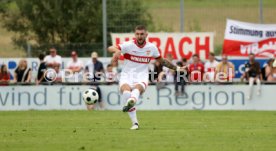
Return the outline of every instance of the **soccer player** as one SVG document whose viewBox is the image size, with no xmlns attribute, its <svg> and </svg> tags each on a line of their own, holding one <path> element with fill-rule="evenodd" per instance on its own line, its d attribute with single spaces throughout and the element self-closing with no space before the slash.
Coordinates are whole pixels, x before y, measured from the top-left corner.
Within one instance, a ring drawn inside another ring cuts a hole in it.
<svg viewBox="0 0 276 151">
<path fill-rule="evenodd" d="M 146 41 L 148 34 L 146 27 L 142 25 L 138 25 L 135 29 L 135 40 L 125 42 L 116 46 L 112 46 L 108 47 L 108 51 L 114 54 L 111 62 L 117 62 L 122 53 L 124 57 L 124 64 L 122 68 L 121 76 L 119 80 L 120 91 L 122 94 L 121 101 L 125 104 L 123 107 L 123 112 L 128 112 L 129 115 L 132 122 L 131 130 L 135 130 L 139 129 L 139 126 L 136 114 L 136 110 L 135 105 L 138 100 L 140 95 L 144 92 L 147 86 L 148 82 L 148 65 L 151 59 L 154 58 L 158 60 L 162 65 L 174 70 L 179 71 L 184 71 L 187 69 L 184 67 L 178 67 L 173 64 L 168 60 L 161 57 L 157 47 L 153 44 Z"/>
</svg>

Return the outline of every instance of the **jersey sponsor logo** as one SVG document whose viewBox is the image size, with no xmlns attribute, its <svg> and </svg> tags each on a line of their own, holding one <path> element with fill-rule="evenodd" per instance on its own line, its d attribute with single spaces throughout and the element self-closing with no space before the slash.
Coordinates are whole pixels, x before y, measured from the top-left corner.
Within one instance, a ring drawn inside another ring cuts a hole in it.
<svg viewBox="0 0 276 151">
<path fill-rule="evenodd" d="M 140 63 L 144 63 L 148 64 L 150 62 L 151 58 L 152 57 L 138 56 L 137 56 L 129 54 L 124 54 L 124 58 L 134 62 Z"/>
</svg>

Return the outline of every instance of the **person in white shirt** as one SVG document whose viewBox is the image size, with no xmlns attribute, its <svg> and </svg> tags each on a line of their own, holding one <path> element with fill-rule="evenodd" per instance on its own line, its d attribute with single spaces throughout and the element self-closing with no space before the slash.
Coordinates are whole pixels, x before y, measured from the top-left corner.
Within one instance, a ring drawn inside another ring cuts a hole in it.
<svg viewBox="0 0 276 151">
<path fill-rule="evenodd" d="M 149 74 L 149 63 L 153 58 L 158 60 L 162 65 L 174 70 L 181 71 L 185 71 L 186 69 L 182 67 L 178 67 L 165 58 L 162 58 L 157 47 L 152 43 L 146 41 L 148 34 L 145 26 L 141 25 L 137 25 L 135 29 L 135 40 L 128 41 L 123 43 L 116 46 L 112 46 L 108 47 L 109 52 L 114 53 L 111 62 L 117 62 L 123 53 L 124 57 L 124 63 L 121 74 L 119 82 L 120 90 L 122 95 L 120 100 L 125 104 L 123 108 L 123 112 L 128 112 L 129 116 L 131 120 L 132 124 L 131 130 L 135 130 L 139 129 L 139 125 L 137 120 L 135 104 L 139 99 L 140 95 L 144 92 L 148 84 Z"/>
<path fill-rule="evenodd" d="M 207 78 L 205 79 L 203 79 L 207 82 L 215 82 L 215 72 L 216 68 L 219 63 L 219 61 L 218 63 L 215 59 L 215 54 L 211 52 L 209 55 L 209 60 L 205 63 L 204 67 L 205 73 L 207 75 L 203 76 Z"/>
<path fill-rule="evenodd" d="M 98 54 L 96 52 L 92 52 L 91 55 L 91 60 L 88 61 L 85 66 L 85 72 L 88 79 L 84 79 L 87 81 L 92 82 L 101 82 L 103 78 L 104 73 L 104 69 L 103 64 L 102 62 L 98 60 Z"/>
<path fill-rule="evenodd" d="M 160 74 L 164 74 L 162 75 L 162 79 L 165 78 L 165 81 L 163 82 L 172 83 L 174 82 L 175 71 L 171 69 L 168 69 L 170 68 L 164 66 L 163 68 L 163 72 Z M 175 63 L 171 54 L 168 54 L 167 57 L 167 59 L 173 63 L 175 65 L 177 64 Z"/>
<path fill-rule="evenodd" d="M 57 55 L 57 50 L 53 47 L 51 48 L 50 49 L 50 54 L 48 55 L 44 58 L 44 62 L 46 63 L 47 68 L 52 68 L 52 69 L 56 67 L 56 66 L 60 67 L 62 63 L 62 59 L 61 56 Z"/>
<path fill-rule="evenodd" d="M 67 64 L 66 69 L 72 72 L 69 73 L 72 75 L 67 76 L 70 78 L 66 79 L 69 82 L 81 82 L 82 78 L 82 76 L 81 72 L 83 71 L 84 67 L 84 66 L 83 62 L 79 59 L 78 60 L 78 55 L 76 51 L 72 51 L 71 54 L 72 61 L 71 59 Z"/>
<path fill-rule="evenodd" d="M 105 80 L 108 84 L 112 84 L 116 82 L 117 80 L 117 72 L 113 70 L 113 68 L 112 64 L 108 64 L 105 72 Z"/>
</svg>

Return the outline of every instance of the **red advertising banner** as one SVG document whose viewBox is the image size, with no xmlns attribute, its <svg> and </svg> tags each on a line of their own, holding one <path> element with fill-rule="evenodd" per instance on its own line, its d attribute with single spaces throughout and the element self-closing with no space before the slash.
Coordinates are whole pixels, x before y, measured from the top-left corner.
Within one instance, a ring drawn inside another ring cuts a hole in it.
<svg viewBox="0 0 276 151">
<path fill-rule="evenodd" d="M 228 19 L 227 22 L 226 26 L 224 42 L 223 49 L 223 54 L 225 54 L 231 56 L 248 56 L 248 54 L 253 53 L 258 57 L 275 57 L 276 55 L 276 24 L 256 24 L 237 21 Z"/>
<path fill-rule="evenodd" d="M 194 53 L 198 54 L 204 61 L 208 56 L 209 52 L 213 52 L 213 40 L 214 34 L 212 33 L 149 33 L 147 40 L 148 41 L 154 43 L 159 48 L 161 56 L 165 57 L 169 54 L 171 54 L 172 55 L 174 59 L 178 59 L 185 58 L 190 59 Z M 132 33 L 112 33 L 111 36 L 113 45 L 116 45 L 121 43 L 125 41 L 128 41 L 134 39 L 134 34 Z"/>
</svg>

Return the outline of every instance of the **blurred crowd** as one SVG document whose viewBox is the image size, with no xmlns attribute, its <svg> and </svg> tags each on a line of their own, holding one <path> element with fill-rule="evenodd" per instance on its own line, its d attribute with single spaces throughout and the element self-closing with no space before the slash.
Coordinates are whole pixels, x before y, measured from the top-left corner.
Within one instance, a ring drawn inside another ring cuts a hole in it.
<svg viewBox="0 0 276 151">
<path fill-rule="evenodd" d="M 63 69 L 61 69 L 62 57 L 57 54 L 57 50 L 54 48 L 50 48 L 48 56 L 40 55 L 38 56 L 40 63 L 35 81 L 36 84 L 44 84 L 66 82 L 91 82 L 111 84 L 118 82 L 120 72 L 123 64 L 123 60 L 121 60 L 117 63 L 109 64 L 105 67 L 101 61 L 100 61 L 96 52 L 91 52 L 91 59 L 85 63 L 80 59 L 79 59 L 76 51 L 71 51 L 71 58 Z M 204 62 L 200 59 L 198 55 L 194 54 L 191 59 L 174 60 L 170 54 L 165 57 L 176 65 L 181 66 L 185 66 L 189 69 L 184 73 L 178 73 L 163 66 L 160 62 L 153 60 L 149 67 L 149 83 L 157 83 L 158 87 L 163 87 L 161 86 L 167 83 L 174 83 L 175 85 L 176 93 L 184 93 L 184 85 L 189 84 L 195 84 L 215 82 L 216 83 L 231 83 L 235 77 L 235 68 L 226 55 L 223 54 L 220 61 L 216 59 L 214 53 L 210 53 L 208 59 Z M 269 59 L 264 67 L 260 66 L 259 62 L 255 60 L 255 55 L 250 53 L 248 61 L 245 65 L 245 71 L 241 78 L 241 81 L 246 81 L 251 84 L 256 83 L 259 85 L 262 81 L 276 82 L 276 67 L 272 65 L 276 63 L 275 59 Z M 31 82 L 32 70 L 28 66 L 27 59 L 21 59 L 19 62 L 17 67 L 13 74 L 15 79 L 12 81 L 6 64 L 1 64 L 0 77 L 0 84 L 3 86 L 13 82 L 14 83 L 27 84 Z M 179 92 L 178 87 L 181 87 L 181 92 Z"/>
</svg>

